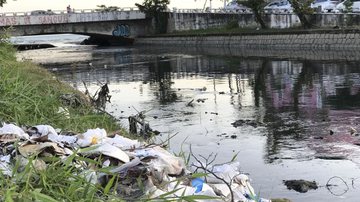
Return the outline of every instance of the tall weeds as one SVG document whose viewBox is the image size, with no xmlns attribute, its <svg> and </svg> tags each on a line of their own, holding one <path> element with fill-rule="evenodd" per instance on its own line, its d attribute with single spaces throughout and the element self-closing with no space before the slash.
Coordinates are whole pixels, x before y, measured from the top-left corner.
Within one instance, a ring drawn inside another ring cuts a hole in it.
<svg viewBox="0 0 360 202">
<path fill-rule="evenodd" d="M 61 129 L 82 133 L 87 129 L 99 127 L 104 128 L 108 131 L 118 130 L 120 127 L 112 118 L 105 114 L 99 114 L 94 112 L 93 108 L 85 102 L 81 105 L 71 106 L 67 105 L 60 100 L 61 95 L 66 94 L 76 94 L 81 97 L 81 93 L 62 83 L 56 79 L 56 77 L 45 70 L 29 62 L 22 62 L 16 61 L 15 53 L 15 49 L 4 40 L 0 40 L 0 121 L 16 123 L 18 125 L 29 125 L 48 124 Z M 20 155 L 12 154 L 17 160 L 12 163 L 13 177 L 4 176 L 0 169 L 0 201 L 105 201 L 114 193 L 107 191 L 107 195 L 103 193 L 103 188 L 88 181 L 78 168 L 70 164 L 62 163 L 58 157 L 53 157 L 47 160 L 47 168 L 40 170 L 34 164 L 36 157 L 30 158 L 27 164 L 21 165 Z M 6 145 L 0 145 L 5 152 Z M 58 111 L 65 108 L 65 112 Z"/>
<path fill-rule="evenodd" d="M 11 46 L 3 42 L 0 45 L 0 121 L 14 122 L 19 125 L 25 125 L 48 124 L 66 130 L 81 132 L 89 128 L 101 127 L 111 131 L 119 129 L 119 126 L 108 116 L 104 114 L 96 114 L 91 107 L 85 104 L 78 106 L 67 106 L 60 101 L 60 96 L 64 94 L 78 94 L 80 93 L 57 80 L 56 77 L 45 70 L 29 62 L 18 62 L 14 55 L 15 51 Z M 59 108 L 66 109 L 66 113 L 59 112 Z"/>
</svg>

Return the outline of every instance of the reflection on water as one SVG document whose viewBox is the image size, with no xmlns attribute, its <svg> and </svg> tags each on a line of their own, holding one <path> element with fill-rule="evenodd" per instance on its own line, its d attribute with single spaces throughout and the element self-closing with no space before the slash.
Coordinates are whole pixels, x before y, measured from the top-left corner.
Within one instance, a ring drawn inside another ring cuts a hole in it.
<svg viewBox="0 0 360 202">
<path fill-rule="evenodd" d="M 57 50 L 62 58 L 65 51 L 69 58 L 86 53 L 85 59 L 66 63 L 45 63 L 44 65 L 54 72 L 65 81 L 84 91 L 83 80 L 87 83 L 89 90 L 97 91 L 99 82 L 108 82 L 113 101 L 107 107 L 108 111 L 118 117 L 126 117 L 144 110 L 151 127 L 162 132 L 162 138 L 178 133 L 170 142 L 170 147 L 176 153 L 182 149 L 187 150 L 190 143 L 198 154 L 218 153 L 218 162 L 229 161 L 236 153 L 242 166 L 242 170 L 251 174 L 257 189 L 266 197 L 285 197 L 298 201 L 358 201 L 358 191 L 352 188 L 340 197 L 333 195 L 324 188 L 304 194 L 298 194 L 286 189 L 281 180 L 300 179 L 315 180 L 321 185 L 325 185 L 328 179 L 336 175 L 351 183 L 351 179 L 360 177 L 360 157 L 359 138 L 350 135 L 350 126 L 360 131 L 360 69 L 357 61 L 350 62 L 295 60 L 249 57 L 222 56 L 216 54 L 188 53 L 165 50 L 156 51 L 138 47 L 132 48 L 102 48 Z M 259 125 L 245 125 L 235 128 L 230 124 L 238 120 L 252 120 Z M 33 61 L 43 61 L 39 55 L 36 57 L 32 56 Z M 341 158 L 337 160 L 329 160 L 329 158 Z M 26 52 L 21 56 L 26 58 Z M 330 130 L 335 133 L 330 136 Z M 193 105 L 187 105 L 192 101 Z"/>
</svg>

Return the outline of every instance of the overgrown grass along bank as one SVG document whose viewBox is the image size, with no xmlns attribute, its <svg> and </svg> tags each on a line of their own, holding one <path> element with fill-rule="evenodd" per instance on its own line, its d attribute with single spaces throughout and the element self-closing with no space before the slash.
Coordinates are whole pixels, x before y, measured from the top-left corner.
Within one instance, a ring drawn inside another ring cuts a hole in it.
<svg viewBox="0 0 360 202">
<path fill-rule="evenodd" d="M 121 129 L 114 119 L 105 114 L 97 114 L 91 106 L 87 104 L 72 106 L 67 105 L 60 100 L 60 96 L 64 94 L 76 94 L 81 97 L 81 93 L 62 83 L 56 79 L 56 77 L 45 70 L 31 63 L 16 61 L 15 52 L 14 48 L 10 44 L 0 42 L 0 121 L 14 123 L 20 126 L 26 125 L 31 126 L 41 124 L 48 124 L 56 128 L 60 128 L 66 131 L 72 131 L 81 133 L 90 128 L 103 128 L 107 131 L 113 131 Z M 115 198 L 115 194 L 110 189 L 111 185 L 104 187 L 90 183 L 84 176 L 84 171 L 78 168 L 71 163 L 78 160 L 85 161 L 94 164 L 94 160 L 72 156 L 70 161 L 63 163 L 58 156 L 48 157 L 33 156 L 25 161 L 29 160 L 29 163 L 24 164 L 24 158 L 20 155 L 12 152 L 11 157 L 16 160 L 11 163 L 12 171 L 12 177 L 3 175 L 0 167 L 0 201 L 108 201 Z M 0 143 L 1 148 L 0 156 L 7 155 L 7 148 L 10 144 Z M 47 163 L 46 169 L 39 169 L 38 161 Z M 59 114 L 60 107 L 68 110 Z M 16 142 L 13 146 L 17 147 Z"/>
<path fill-rule="evenodd" d="M 110 116 L 103 114 L 96 114 L 90 106 L 85 104 L 74 106 L 68 106 L 60 100 L 60 96 L 66 94 L 77 94 L 80 98 L 82 95 L 71 87 L 60 82 L 56 77 L 45 70 L 29 62 L 17 62 L 15 56 L 15 50 L 9 44 L 3 43 L 0 46 L 0 121 L 12 122 L 18 125 L 29 125 L 46 124 L 51 125 L 56 128 L 78 132 L 84 132 L 86 129 L 100 127 L 109 131 L 120 130 L 119 126 Z M 67 110 L 59 114 L 60 107 Z"/>
</svg>

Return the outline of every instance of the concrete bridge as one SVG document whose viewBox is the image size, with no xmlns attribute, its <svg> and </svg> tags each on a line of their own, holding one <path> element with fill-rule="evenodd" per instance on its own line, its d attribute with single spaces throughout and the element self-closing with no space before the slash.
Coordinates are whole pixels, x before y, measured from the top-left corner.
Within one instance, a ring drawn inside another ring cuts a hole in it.
<svg viewBox="0 0 360 202">
<path fill-rule="evenodd" d="M 11 36 L 20 36 L 46 34 L 54 34 L 69 33 L 86 35 L 99 38 L 103 37 L 114 38 L 118 36 L 135 37 L 140 35 L 144 35 L 151 32 L 151 22 L 146 18 L 145 14 L 134 8 L 123 8 L 116 11 L 107 12 L 95 10 L 82 10 L 60 11 L 36 11 L 25 13 L 6 13 L 0 14 L 0 32 L 4 32 L 4 28 L 9 28 L 8 31 Z"/>
<path fill-rule="evenodd" d="M 25 13 L 6 13 L 0 14 L 0 33 L 6 28 L 11 28 L 8 33 L 14 36 L 20 36 L 46 34 L 50 34 L 69 33 L 87 35 L 94 39 L 100 39 L 100 41 L 116 41 L 121 36 L 133 38 L 153 34 L 155 30 L 151 19 L 147 19 L 144 13 L 140 12 L 137 8 L 122 8 L 116 11 L 107 12 L 96 10 L 81 10 L 61 11 L 41 11 Z M 254 29 L 259 26 L 256 21 L 253 14 L 248 12 L 238 13 L 226 12 L 222 10 L 175 9 L 164 13 L 167 15 L 167 23 L 166 32 L 169 33 L 179 31 L 224 27 L 230 23 L 236 22 L 240 27 Z M 310 16 L 310 22 L 320 28 L 337 28 L 356 27 L 360 26 L 360 15 L 352 13 L 317 13 Z M 268 14 L 264 16 L 265 22 L 272 28 L 285 28 L 298 27 L 301 25 L 297 15 L 290 13 L 284 14 Z"/>
</svg>

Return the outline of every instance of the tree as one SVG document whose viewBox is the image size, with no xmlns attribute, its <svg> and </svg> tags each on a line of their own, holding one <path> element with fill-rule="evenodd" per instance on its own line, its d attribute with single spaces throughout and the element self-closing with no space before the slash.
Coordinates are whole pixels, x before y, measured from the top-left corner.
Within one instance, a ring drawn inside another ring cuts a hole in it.
<svg viewBox="0 0 360 202">
<path fill-rule="evenodd" d="M 3 6 L 6 2 L 6 0 L 0 0 L 0 7 L 4 7 Z"/>
<path fill-rule="evenodd" d="M 314 11 L 310 6 L 313 1 L 314 0 L 289 0 L 289 1 L 292 6 L 294 10 L 294 13 L 298 16 L 301 23 L 304 28 L 311 28 L 312 26 L 308 19 L 308 15 L 312 14 Z"/>
<path fill-rule="evenodd" d="M 261 28 L 266 29 L 267 27 L 267 26 L 264 20 L 263 21 L 264 7 L 266 4 L 267 3 L 266 0 L 237 0 L 238 3 L 248 7 L 249 8 L 251 8 L 253 12 L 257 22 L 261 25 Z"/>
<path fill-rule="evenodd" d="M 166 30 L 167 15 L 164 15 L 163 12 L 166 11 L 167 7 L 167 6 L 170 2 L 170 0 L 143 0 L 145 1 L 141 4 L 135 3 L 135 4 L 139 9 L 140 11 L 145 13 L 149 18 L 154 18 L 155 22 L 155 26 L 158 33 L 160 33 L 164 32 L 164 28 Z M 166 21 L 165 19 L 166 16 Z"/>
<path fill-rule="evenodd" d="M 349 13 L 347 12 L 352 12 L 353 7 L 352 9 L 353 5 L 353 0 L 346 0 L 345 2 L 344 0 L 345 12 Z"/>
<path fill-rule="evenodd" d="M 107 7 L 106 5 L 97 5 L 98 9 L 96 9 L 96 11 L 103 12 L 109 12 L 118 11 L 119 9 L 119 7 L 115 6 L 111 6 Z"/>
<path fill-rule="evenodd" d="M 141 4 L 135 3 L 135 4 L 139 9 L 141 11 L 148 15 L 150 17 L 155 17 L 157 13 L 161 12 L 166 10 L 167 6 L 170 2 L 170 0 L 143 0 L 145 1 Z"/>
</svg>

